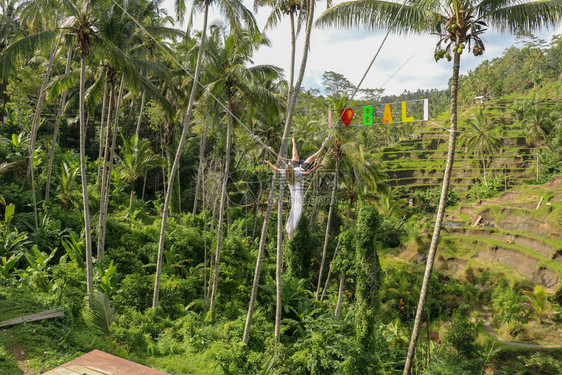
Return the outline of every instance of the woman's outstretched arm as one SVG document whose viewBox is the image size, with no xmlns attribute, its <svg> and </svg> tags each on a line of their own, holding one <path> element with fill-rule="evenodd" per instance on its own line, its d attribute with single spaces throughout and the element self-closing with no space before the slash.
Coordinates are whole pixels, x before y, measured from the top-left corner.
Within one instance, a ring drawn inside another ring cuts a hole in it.
<svg viewBox="0 0 562 375">
<path fill-rule="evenodd" d="M 274 165 L 268 160 L 263 161 L 271 167 L 271 168 L 277 172 L 280 172 L 279 168 L 278 168 Z"/>
<path fill-rule="evenodd" d="M 319 168 L 323 166 L 323 165 L 319 164 L 321 165 L 318 165 L 312 168 L 311 170 L 302 172 L 303 177 L 304 176 L 307 176 L 313 173 Z"/>
</svg>

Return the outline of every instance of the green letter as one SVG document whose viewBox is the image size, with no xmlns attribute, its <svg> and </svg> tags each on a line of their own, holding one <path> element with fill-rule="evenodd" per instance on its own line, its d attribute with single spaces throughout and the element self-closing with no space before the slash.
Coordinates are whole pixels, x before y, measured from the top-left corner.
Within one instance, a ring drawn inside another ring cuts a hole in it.
<svg viewBox="0 0 562 375">
<path fill-rule="evenodd" d="M 373 107 L 371 106 L 367 106 L 363 107 L 363 125 L 365 126 L 372 125 L 373 123 Z"/>
</svg>

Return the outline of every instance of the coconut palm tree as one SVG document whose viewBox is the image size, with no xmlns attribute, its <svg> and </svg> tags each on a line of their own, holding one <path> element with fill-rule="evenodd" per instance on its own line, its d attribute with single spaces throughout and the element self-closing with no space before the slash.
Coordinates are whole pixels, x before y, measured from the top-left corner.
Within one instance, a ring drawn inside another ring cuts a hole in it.
<svg viewBox="0 0 562 375">
<path fill-rule="evenodd" d="M 239 34 L 221 35 L 221 29 L 215 28 L 214 32 L 206 46 L 205 58 L 207 65 L 208 76 L 204 78 L 209 81 L 208 90 L 216 97 L 225 101 L 228 108 L 227 112 L 226 147 L 224 163 L 224 172 L 222 176 L 222 188 L 220 199 L 214 274 L 210 305 L 211 311 L 215 308 L 224 225 L 224 215 L 227 197 L 226 190 L 230 167 L 231 134 L 233 123 L 232 113 L 238 116 L 248 111 L 255 112 L 258 107 L 263 110 L 278 111 L 278 107 L 274 96 L 263 87 L 263 82 L 277 79 L 281 74 L 279 69 L 270 65 L 262 65 L 247 67 L 247 63 L 251 60 L 255 45 L 254 41 L 262 39 L 260 44 L 269 44 L 267 39 L 252 35 L 250 31 Z"/>
<path fill-rule="evenodd" d="M 286 156 L 288 147 L 288 138 L 291 127 L 297 99 L 299 93 L 306 68 L 310 46 L 310 37 L 313 24 L 315 4 L 314 0 L 308 0 L 306 8 L 306 26 L 303 47 L 303 52 L 299 72 L 292 91 L 287 100 L 287 106 L 283 134 L 277 160 L 277 164 Z M 243 342 L 248 343 L 252 317 L 256 300 L 262 261 L 265 247 L 265 242 L 272 208 L 274 204 L 274 188 L 277 183 L 277 174 L 273 174 L 271 181 L 271 189 L 263 222 L 253 283 L 243 337 Z M 282 289 L 281 280 L 282 265 L 283 211 L 284 182 L 280 181 L 279 187 L 278 204 L 277 241 L 276 268 L 276 275 L 277 293 L 274 335 L 278 343 L 280 340 L 281 310 Z"/>
<path fill-rule="evenodd" d="M 523 123 L 525 132 L 526 143 L 535 147 L 536 176 L 536 181 L 539 181 L 540 168 L 539 167 L 539 147 L 544 144 L 547 138 L 547 129 L 551 129 L 554 124 L 547 111 L 534 106 L 534 108 L 527 112 L 527 113 L 523 119 Z"/>
<path fill-rule="evenodd" d="M 64 3 L 69 12 L 70 16 L 63 22 L 62 27 L 75 37 L 76 49 L 80 58 L 80 94 L 79 107 L 80 129 L 80 168 L 83 202 L 84 226 L 85 245 L 87 276 L 87 293 L 89 307 L 90 302 L 93 297 L 93 275 L 92 252 L 91 230 L 88 193 L 87 184 L 86 159 L 85 150 L 86 145 L 85 112 L 85 100 L 86 60 L 91 50 L 92 44 L 92 39 L 96 37 L 95 20 L 95 13 L 98 4 L 96 0 L 80 0 L 75 4 L 68 2 Z"/>
<path fill-rule="evenodd" d="M 463 135 L 465 139 L 465 146 L 468 152 L 476 153 L 481 162 L 483 171 L 484 183 L 487 181 L 486 172 L 486 158 L 490 156 L 501 147 L 501 141 L 496 134 L 496 125 L 489 118 L 481 108 L 478 112 L 465 121 L 467 128 Z"/>
<path fill-rule="evenodd" d="M 146 172 L 160 166 L 164 163 L 164 159 L 159 155 L 154 154 L 150 147 L 150 141 L 145 139 L 138 139 L 135 134 L 129 139 L 123 139 L 122 154 L 119 163 L 118 170 L 122 177 L 129 183 L 130 191 L 129 214 L 133 208 L 135 182 L 140 178 L 144 176 Z"/>
<path fill-rule="evenodd" d="M 542 325 L 545 314 L 549 311 L 551 307 L 546 290 L 541 286 L 537 284 L 532 292 L 530 291 L 523 291 L 531 307 L 534 311 L 539 319 L 539 321 Z"/>
<path fill-rule="evenodd" d="M 159 296 L 159 288 L 162 265 L 167 217 L 173 191 L 174 181 L 179 165 L 180 159 L 184 149 L 185 143 L 189 128 L 199 79 L 201 62 L 207 29 L 209 7 L 216 2 L 212 0 L 194 1 L 187 24 L 189 29 L 192 23 L 192 17 L 196 12 L 203 11 L 203 24 L 201 32 L 191 91 L 185 115 L 183 120 L 182 131 L 173 163 L 169 173 L 168 186 L 166 193 L 164 202 L 163 213 L 159 242 L 153 299 L 153 307 L 157 307 Z M 240 0 L 224 0 L 216 3 L 220 11 L 230 23 L 231 29 L 237 30 L 239 25 L 243 23 L 254 30 L 258 30 L 252 14 L 244 6 Z M 185 14 L 187 9 L 185 0 L 175 0 L 175 6 L 176 14 L 180 22 L 185 21 Z M 186 32 L 186 37 L 190 34 Z"/>
<path fill-rule="evenodd" d="M 405 375 L 409 374 L 411 367 L 428 291 L 428 287 L 443 220 L 446 199 L 449 187 L 455 153 L 457 133 L 457 100 L 460 64 L 460 58 L 466 47 L 476 56 L 482 55 L 485 47 L 480 35 L 485 32 L 487 25 L 503 31 L 532 31 L 547 25 L 554 25 L 562 19 L 562 8 L 557 0 L 515 2 L 503 0 L 434 0 L 430 1 L 408 0 L 401 2 L 373 0 L 358 0 L 342 3 L 326 11 L 317 22 L 322 26 L 352 27 L 363 26 L 371 29 L 396 27 L 399 32 L 408 33 L 423 33 L 434 32 L 440 36 L 434 54 L 436 60 L 443 58 L 453 61 L 453 73 L 451 81 L 451 109 L 449 147 L 441 194 L 434 232 L 431 243 L 415 321 L 404 370 Z"/>
</svg>

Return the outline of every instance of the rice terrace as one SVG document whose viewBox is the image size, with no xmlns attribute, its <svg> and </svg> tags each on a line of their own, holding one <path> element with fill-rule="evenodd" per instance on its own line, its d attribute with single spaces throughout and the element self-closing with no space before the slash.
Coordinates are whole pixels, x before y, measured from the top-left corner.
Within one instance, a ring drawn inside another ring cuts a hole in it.
<svg viewBox="0 0 562 375">
<path fill-rule="evenodd" d="M 0 375 L 302 374 L 461 375 L 562 375 L 562 0 L 361 0 L 316 2 L 312 0 L 0 0 Z"/>
</svg>

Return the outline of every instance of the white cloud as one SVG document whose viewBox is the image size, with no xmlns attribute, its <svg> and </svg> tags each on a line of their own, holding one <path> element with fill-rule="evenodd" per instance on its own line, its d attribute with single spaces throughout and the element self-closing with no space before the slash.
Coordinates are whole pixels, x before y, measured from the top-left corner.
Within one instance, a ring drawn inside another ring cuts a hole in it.
<svg viewBox="0 0 562 375">
<path fill-rule="evenodd" d="M 406 60 L 411 59 L 384 87 L 387 94 L 397 94 L 407 90 L 413 91 L 417 89 L 446 88 L 452 64 L 442 60 L 437 63 L 432 59 L 436 41 L 435 37 L 419 36 L 404 36 L 390 35 L 363 84 L 362 88 L 379 88 Z M 303 83 L 308 88 L 320 88 L 323 71 L 334 71 L 344 75 L 354 84 L 358 84 L 364 72 L 378 48 L 384 36 L 383 32 L 364 31 L 359 29 L 342 31 L 338 30 L 313 29 L 311 40 L 311 48 L 305 76 Z M 289 62 L 290 50 L 289 23 L 285 18 L 276 29 L 267 31 L 267 35 L 271 42 L 271 47 L 261 47 L 254 55 L 254 64 L 272 64 L 282 67 L 287 73 Z M 461 61 L 461 73 L 476 68 L 480 62 L 498 57 L 515 42 L 515 36 L 489 31 L 485 35 L 486 51 L 483 56 L 475 57 L 470 54 L 464 54 Z M 268 8 L 261 8 L 256 16 L 259 26 L 263 27 L 269 13 Z M 556 31 L 546 30 L 538 35 L 549 42 L 552 35 L 562 33 L 562 25 Z M 301 33 L 297 49 L 297 73 L 302 51 L 302 40 L 305 33 Z M 173 0 L 165 0 L 163 5 L 173 16 Z M 196 29 L 201 27 L 201 17 L 195 19 L 194 25 Z M 209 20 L 219 19 L 218 13 L 212 11 Z M 324 3 L 319 3 L 318 16 L 325 8 Z M 245 0 L 246 5 L 252 10 L 253 1 Z"/>
</svg>

